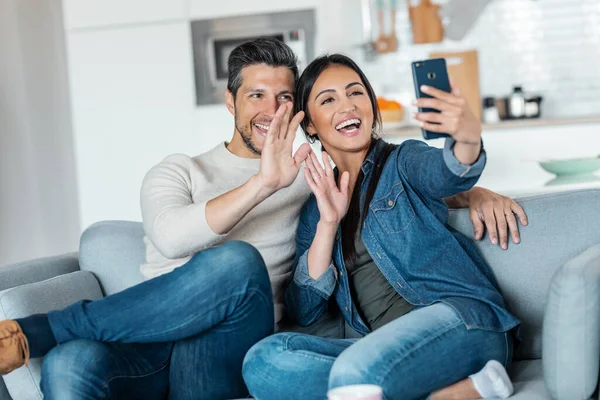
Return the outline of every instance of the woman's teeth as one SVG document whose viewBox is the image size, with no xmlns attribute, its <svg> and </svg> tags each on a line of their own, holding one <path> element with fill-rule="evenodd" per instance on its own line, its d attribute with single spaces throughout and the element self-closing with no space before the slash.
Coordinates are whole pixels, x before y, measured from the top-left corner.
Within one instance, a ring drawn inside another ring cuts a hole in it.
<svg viewBox="0 0 600 400">
<path fill-rule="evenodd" d="M 350 119 L 338 124 L 335 128 L 336 130 L 340 130 L 351 125 L 356 125 L 357 127 L 360 126 L 361 121 L 357 119 Z"/>
</svg>

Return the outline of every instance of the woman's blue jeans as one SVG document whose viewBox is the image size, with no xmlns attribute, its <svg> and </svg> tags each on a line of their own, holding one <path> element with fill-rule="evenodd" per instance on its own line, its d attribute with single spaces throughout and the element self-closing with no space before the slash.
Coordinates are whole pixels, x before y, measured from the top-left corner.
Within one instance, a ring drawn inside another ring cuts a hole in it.
<svg viewBox="0 0 600 400">
<path fill-rule="evenodd" d="M 328 339 L 296 333 L 280 333 L 264 339 L 252 347 L 244 359 L 243 374 L 250 392 L 256 398 L 261 400 L 298 398 L 304 400 L 325 398 L 328 389 L 351 384 L 373 384 L 381 386 L 384 392 L 384 399 L 410 400 L 427 398 L 431 392 L 453 384 L 480 370 L 488 360 L 495 359 L 507 366 L 512 358 L 512 334 L 478 329 L 467 330 L 463 322 L 452 308 L 441 303 L 414 310 L 360 339 Z"/>
</svg>

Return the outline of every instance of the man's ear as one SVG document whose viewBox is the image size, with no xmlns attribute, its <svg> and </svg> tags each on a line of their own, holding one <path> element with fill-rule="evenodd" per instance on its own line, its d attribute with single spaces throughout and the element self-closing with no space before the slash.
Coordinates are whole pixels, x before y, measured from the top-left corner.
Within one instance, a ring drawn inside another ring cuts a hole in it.
<svg viewBox="0 0 600 400">
<path fill-rule="evenodd" d="M 235 116 L 235 100 L 232 92 L 228 89 L 227 88 L 225 93 L 226 97 L 226 105 L 230 113 L 234 116 Z"/>
</svg>

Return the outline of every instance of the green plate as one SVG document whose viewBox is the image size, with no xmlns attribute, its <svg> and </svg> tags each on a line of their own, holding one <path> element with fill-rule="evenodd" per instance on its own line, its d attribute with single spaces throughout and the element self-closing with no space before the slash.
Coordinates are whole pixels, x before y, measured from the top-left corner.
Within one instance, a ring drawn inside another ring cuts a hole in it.
<svg viewBox="0 0 600 400">
<path fill-rule="evenodd" d="M 539 164 L 543 169 L 558 176 L 578 175 L 591 174 L 600 168 L 600 157 L 589 157 L 583 158 L 557 160 L 552 160 L 540 161 Z"/>
</svg>

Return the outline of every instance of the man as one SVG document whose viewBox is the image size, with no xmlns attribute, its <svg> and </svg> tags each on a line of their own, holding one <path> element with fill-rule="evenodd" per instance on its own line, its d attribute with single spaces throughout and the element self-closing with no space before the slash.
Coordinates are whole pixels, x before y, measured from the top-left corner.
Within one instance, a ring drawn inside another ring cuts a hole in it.
<svg viewBox="0 0 600 400">
<path fill-rule="evenodd" d="M 171 155 L 149 171 L 143 183 L 141 201 L 148 261 L 141 269 L 147 281 L 96 302 L 79 302 L 63 310 L 0 323 L 0 374 L 19 367 L 29 358 L 45 356 L 41 385 L 46 399 L 161 398 L 168 394 L 172 399 L 201 398 L 214 399 L 240 397 L 247 394 L 241 374 L 242 361 L 247 350 L 283 322 L 283 289 L 289 277 L 295 252 L 294 238 L 299 212 L 310 191 L 299 171 L 311 148 L 306 143 L 292 153 L 294 137 L 302 115 L 289 118 L 298 71 L 294 54 L 286 45 L 276 40 L 263 38 L 237 46 L 228 60 L 229 74 L 226 104 L 236 121 L 232 140 L 194 158 L 182 155 Z M 510 200 L 479 188 L 449 200 L 450 204 L 465 206 L 470 203 L 473 215 L 481 213 L 490 232 L 500 226 L 501 242 L 505 242 L 508 222 L 515 241 L 518 233 L 513 211 L 522 216 L 522 209 Z M 476 217 L 474 226 L 483 233 L 482 218 Z"/>
</svg>

